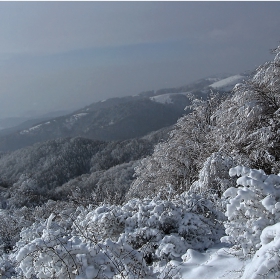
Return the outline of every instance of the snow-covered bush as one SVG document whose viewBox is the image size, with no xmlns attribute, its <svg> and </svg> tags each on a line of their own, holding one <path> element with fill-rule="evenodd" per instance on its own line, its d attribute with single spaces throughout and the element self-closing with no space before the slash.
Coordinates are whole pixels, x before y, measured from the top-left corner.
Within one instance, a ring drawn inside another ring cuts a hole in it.
<svg viewBox="0 0 280 280">
<path fill-rule="evenodd" d="M 192 248 L 202 250 L 217 242 L 223 231 L 221 224 L 217 221 L 219 214 L 212 202 L 197 195 L 193 194 L 186 194 L 171 200 L 162 200 L 158 198 L 142 200 L 134 199 L 122 206 L 106 205 L 101 206 L 94 210 L 86 212 L 82 212 L 75 221 L 74 228 L 74 233 L 78 235 L 82 232 L 87 234 L 86 238 L 93 238 L 92 234 L 97 237 L 99 241 L 108 238 L 115 240 L 120 236 L 135 249 L 143 251 L 145 258 L 148 263 L 156 260 L 165 259 L 172 259 L 180 257 L 188 248 Z"/>
<path fill-rule="evenodd" d="M 33 223 L 31 211 L 26 207 L 20 208 L 22 209 L 6 210 L 0 209 L 0 255 L 7 253 L 12 250 L 13 247 L 20 237 L 21 228 L 29 226 Z"/>
<path fill-rule="evenodd" d="M 280 222 L 273 225 L 266 227 L 262 232 L 260 237 L 261 245 L 261 249 L 257 250 L 251 262 L 247 265 L 242 278 L 269 278 L 280 279 Z"/>
<path fill-rule="evenodd" d="M 2 279 L 11 278 L 16 274 L 15 271 L 16 263 L 11 260 L 9 254 L 3 253 L 1 253 L 0 256 L 0 278 Z"/>
<path fill-rule="evenodd" d="M 252 169 L 242 166 L 238 166 L 230 169 L 229 176 L 242 176 L 236 180 L 238 186 L 229 188 L 224 194 L 225 197 L 228 197 L 228 201 L 226 215 L 229 219 L 225 223 L 226 233 L 228 236 L 222 238 L 222 240 L 234 244 L 236 249 L 240 249 L 244 257 L 251 257 L 262 244 L 261 241 L 261 234 L 266 227 L 276 224 L 280 218 L 280 176 L 274 175 L 267 175 L 261 170 Z"/>
<path fill-rule="evenodd" d="M 150 269 L 146 266 L 141 252 L 137 251 L 120 239 L 117 242 L 107 239 L 102 242 L 95 242 L 90 239 L 83 240 L 78 236 L 73 236 L 69 232 L 53 221 L 56 215 L 52 214 L 44 223 L 37 224 L 30 228 L 22 231 L 22 239 L 17 245 L 18 249 L 15 254 L 15 259 L 19 264 L 17 271 L 19 276 L 27 278 L 114 278 L 148 278 Z"/>
<path fill-rule="evenodd" d="M 10 254 L 10 260 L 18 263 L 16 270 L 18 276 L 26 278 L 36 277 L 41 278 L 138 278 L 170 276 L 173 269 L 170 260 L 176 260 L 181 261 L 181 256 L 189 249 L 204 250 L 217 242 L 224 233 L 222 223 L 218 221 L 220 213 L 212 202 L 196 194 L 185 193 L 175 199 L 162 200 L 158 197 L 153 199 L 139 200 L 135 199 L 130 201 L 122 206 L 116 205 L 102 205 L 95 209 L 91 205 L 86 208 L 79 206 L 73 214 L 66 211 L 58 213 L 52 213 L 47 220 L 36 222 L 32 225 L 23 229 L 20 234 L 20 240 L 15 244 L 16 251 Z M 162 269 L 166 264 L 169 268 Z M 161 268 L 157 267 L 159 263 Z"/>
<path fill-rule="evenodd" d="M 232 251 L 236 253 L 242 258 L 251 259 L 246 266 L 244 271 L 243 278 L 280 278 L 280 225 L 279 221 L 280 217 L 280 176 L 272 174 L 267 176 L 262 170 L 251 169 L 243 166 L 238 166 L 229 170 L 230 176 L 242 176 L 236 180 L 238 186 L 229 188 L 223 195 L 228 198 L 228 202 L 226 214 L 228 220 L 225 224 L 226 232 L 227 236 L 220 240 L 234 244 Z"/>
</svg>

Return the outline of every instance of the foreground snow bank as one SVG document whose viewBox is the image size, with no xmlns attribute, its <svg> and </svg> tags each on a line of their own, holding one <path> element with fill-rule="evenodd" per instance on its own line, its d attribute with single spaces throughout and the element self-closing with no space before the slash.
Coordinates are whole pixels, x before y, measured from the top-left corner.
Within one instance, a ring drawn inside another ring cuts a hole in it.
<svg viewBox="0 0 280 280">
<path fill-rule="evenodd" d="M 271 226 L 269 226 L 264 229 L 260 237 L 261 241 L 261 247 L 255 254 L 250 264 L 246 268 L 244 273 L 243 278 L 258 278 L 262 277 L 269 278 L 275 278 L 279 279 L 280 275 L 279 267 L 280 261 L 280 222 Z"/>
<path fill-rule="evenodd" d="M 180 268 L 181 277 L 185 279 L 228 279 L 241 278 L 244 268 L 246 261 L 240 259 L 233 254 L 228 247 L 224 247 L 226 244 L 219 244 L 209 249 L 202 253 L 189 249 L 183 257 L 184 263 L 178 264 Z"/>
</svg>

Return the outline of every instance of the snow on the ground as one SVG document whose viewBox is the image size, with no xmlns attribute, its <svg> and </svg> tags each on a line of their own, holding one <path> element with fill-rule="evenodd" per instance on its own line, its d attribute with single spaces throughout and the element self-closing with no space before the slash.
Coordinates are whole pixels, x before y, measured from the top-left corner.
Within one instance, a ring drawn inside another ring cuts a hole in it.
<svg viewBox="0 0 280 280">
<path fill-rule="evenodd" d="M 49 122 L 45 122 L 47 123 L 37 125 L 25 130 L 20 131 L 20 134 L 27 134 L 33 131 L 35 131 L 39 129 L 44 125 L 47 125 L 51 123 Z"/>
<path fill-rule="evenodd" d="M 73 124 L 79 119 L 82 117 L 86 116 L 87 115 L 89 114 L 87 113 L 80 113 L 78 114 L 72 115 L 71 117 L 66 119 L 66 122 L 69 123 Z"/>
<path fill-rule="evenodd" d="M 71 129 L 74 124 L 81 118 L 89 114 L 87 113 L 80 113 L 73 115 L 66 119 L 64 125 L 66 127 L 69 129 Z"/>
<path fill-rule="evenodd" d="M 73 115 L 73 117 L 77 119 L 82 117 L 88 115 L 88 113 L 81 113 Z"/>
<path fill-rule="evenodd" d="M 174 95 L 179 95 L 177 94 L 185 95 L 188 93 L 167 93 L 165 94 L 159 95 L 151 97 L 150 96 L 150 100 L 160 103 L 165 104 L 169 104 L 173 103 L 171 96 Z"/>
<path fill-rule="evenodd" d="M 32 131 L 34 131 L 38 129 L 43 125 L 41 124 L 39 125 L 37 125 L 26 130 L 21 131 L 20 134 L 24 134 L 28 133 Z"/>
<path fill-rule="evenodd" d="M 221 88 L 234 86 L 237 83 L 243 80 L 244 78 L 244 76 L 238 75 L 234 75 L 216 82 L 208 86 L 217 89 Z"/>
<path fill-rule="evenodd" d="M 243 274 L 245 265 L 245 261 L 242 261 L 232 254 L 230 253 L 229 248 L 222 246 L 225 244 L 221 244 L 209 249 L 203 253 L 190 249 L 186 253 L 183 257 L 183 262 L 181 263 L 173 261 L 173 265 L 179 265 L 179 271 L 182 279 L 226 279 L 241 278 Z"/>
<path fill-rule="evenodd" d="M 205 80 L 212 82 L 216 82 L 219 81 L 219 78 L 212 78 L 210 77 Z"/>
</svg>

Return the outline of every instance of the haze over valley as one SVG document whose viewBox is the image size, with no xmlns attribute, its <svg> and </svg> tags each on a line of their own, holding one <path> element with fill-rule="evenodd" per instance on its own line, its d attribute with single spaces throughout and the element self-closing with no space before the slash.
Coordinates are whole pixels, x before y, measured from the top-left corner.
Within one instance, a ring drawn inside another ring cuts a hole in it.
<svg viewBox="0 0 280 280">
<path fill-rule="evenodd" d="M 183 86 L 200 79 L 222 73 L 236 74 L 254 70 L 258 66 L 273 58 L 269 51 L 278 41 L 278 2 L 264 2 L 233 2 L 146 2 L 77 2 L 2 2 L 0 13 L 1 22 L 0 31 L 2 42 L 0 49 L 0 70 L 1 84 L 0 107 L 0 120 L 6 118 L 41 116 L 50 112 L 65 111 L 70 112 L 108 98 L 136 95 L 144 91 Z"/>
</svg>

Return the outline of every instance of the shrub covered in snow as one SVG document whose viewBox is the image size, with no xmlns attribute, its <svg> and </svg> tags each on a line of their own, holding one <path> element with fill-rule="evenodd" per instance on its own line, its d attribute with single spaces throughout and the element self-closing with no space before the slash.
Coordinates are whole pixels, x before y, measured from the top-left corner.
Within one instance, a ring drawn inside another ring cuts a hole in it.
<svg viewBox="0 0 280 280">
<path fill-rule="evenodd" d="M 18 249 L 15 255 L 15 259 L 19 264 L 17 269 L 18 275 L 27 278 L 111 278 L 115 277 L 120 278 L 142 278 L 149 275 L 149 270 L 145 264 L 142 254 L 121 240 L 114 242 L 109 239 L 107 239 L 102 242 L 96 242 L 90 239 L 83 240 L 81 237 L 73 235 L 54 221 L 55 216 L 53 213 L 44 223 L 36 224 L 29 228 L 22 231 L 22 240 L 17 244 Z"/>
<path fill-rule="evenodd" d="M 228 198 L 228 202 L 226 214 L 228 220 L 225 225 L 227 237 L 223 237 L 222 240 L 236 245 L 235 248 L 242 250 L 243 256 L 250 257 L 265 243 L 261 239 L 261 235 L 264 234 L 263 230 L 267 227 L 276 224 L 280 218 L 280 176 L 274 175 L 267 175 L 261 170 L 252 169 L 242 166 L 238 166 L 229 170 L 230 176 L 241 176 L 237 181 L 238 188 L 230 187 L 223 195 Z"/>
<path fill-rule="evenodd" d="M 66 235 L 64 231 L 58 229 L 45 228 L 40 238 L 36 238 L 21 248 L 16 255 L 16 261 L 20 263 L 19 268 L 23 276 L 29 278 L 33 277 L 44 278 L 111 278 L 115 277 L 120 278 L 142 278 L 148 275 L 149 270 L 146 266 L 141 253 L 132 249 L 127 243 L 120 241 L 114 242 L 108 239 L 103 242 L 95 243 L 89 241 L 85 242 L 76 236 Z"/>
<path fill-rule="evenodd" d="M 7 253 L 12 250 L 13 247 L 20 237 L 20 232 L 23 227 L 31 226 L 30 225 L 34 222 L 30 220 L 30 215 L 32 220 L 31 211 L 26 207 L 24 207 L 20 209 L 10 210 L 4 210 L 0 209 L 0 255 Z"/>
<path fill-rule="evenodd" d="M 216 220 L 219 214 L 212 202 L 197 195 L 193 194 L 186 194 L 170 201 L 157 198 L 142 200 L 131 200 L 123 206 L 108 205 L 104 205 L 84 215 L 84 212 L 77 217 L 76 224 L 79 228 L 76 234 L 80 231 L 90 233 L 97 233 L 100 239 L 111 238 L 116 239 L 120 236 L 126 240 L 133 248 L 145 251 L 144 255 L 147 262 L 163 259 L 173 259 L 181 256 L 188 248 L 192 248 L 202 250 L 217 242 L 222 233 L 222 225 Z"/>
<path fill-rule="evenodd" d="M 263 230 L 261 234 L 260 239 L 261 249 L 257 250 L 252 260 L 246 267 L 242 278 L 269 278 L 280 279 L 280 266 L 279 268 L 280 260 L 280 223 L 275 224 L 267 227 Z"/>
<path fill-rule="evenodd" d="M 80 207 L 72 215 L 65 212 L 53 214 L 45 221 L 37 222 L 21 231 L 20 238 L 16 245 L 17 250 L 11 256 L 11 260 L 18 262 L 17 273 L 20 277 L 56 278 L 145 278 L 160 275 L 170 276 L 155 269 L 157 261 L 167 263 L 171 260 L 182 260 L 181 256 L 190 248 L 198 250 L 203 250 L 217 242 L 224 233 L 222 224 L 217 221 L 219 214 L 212 202 L 194 194 L 185 194 L 172 200 L 162 200 L 158 198 L 151 200 L 132 200 L 122 206 L 114 205 L 103 205 L 95 209 Z"/>
</svg>

